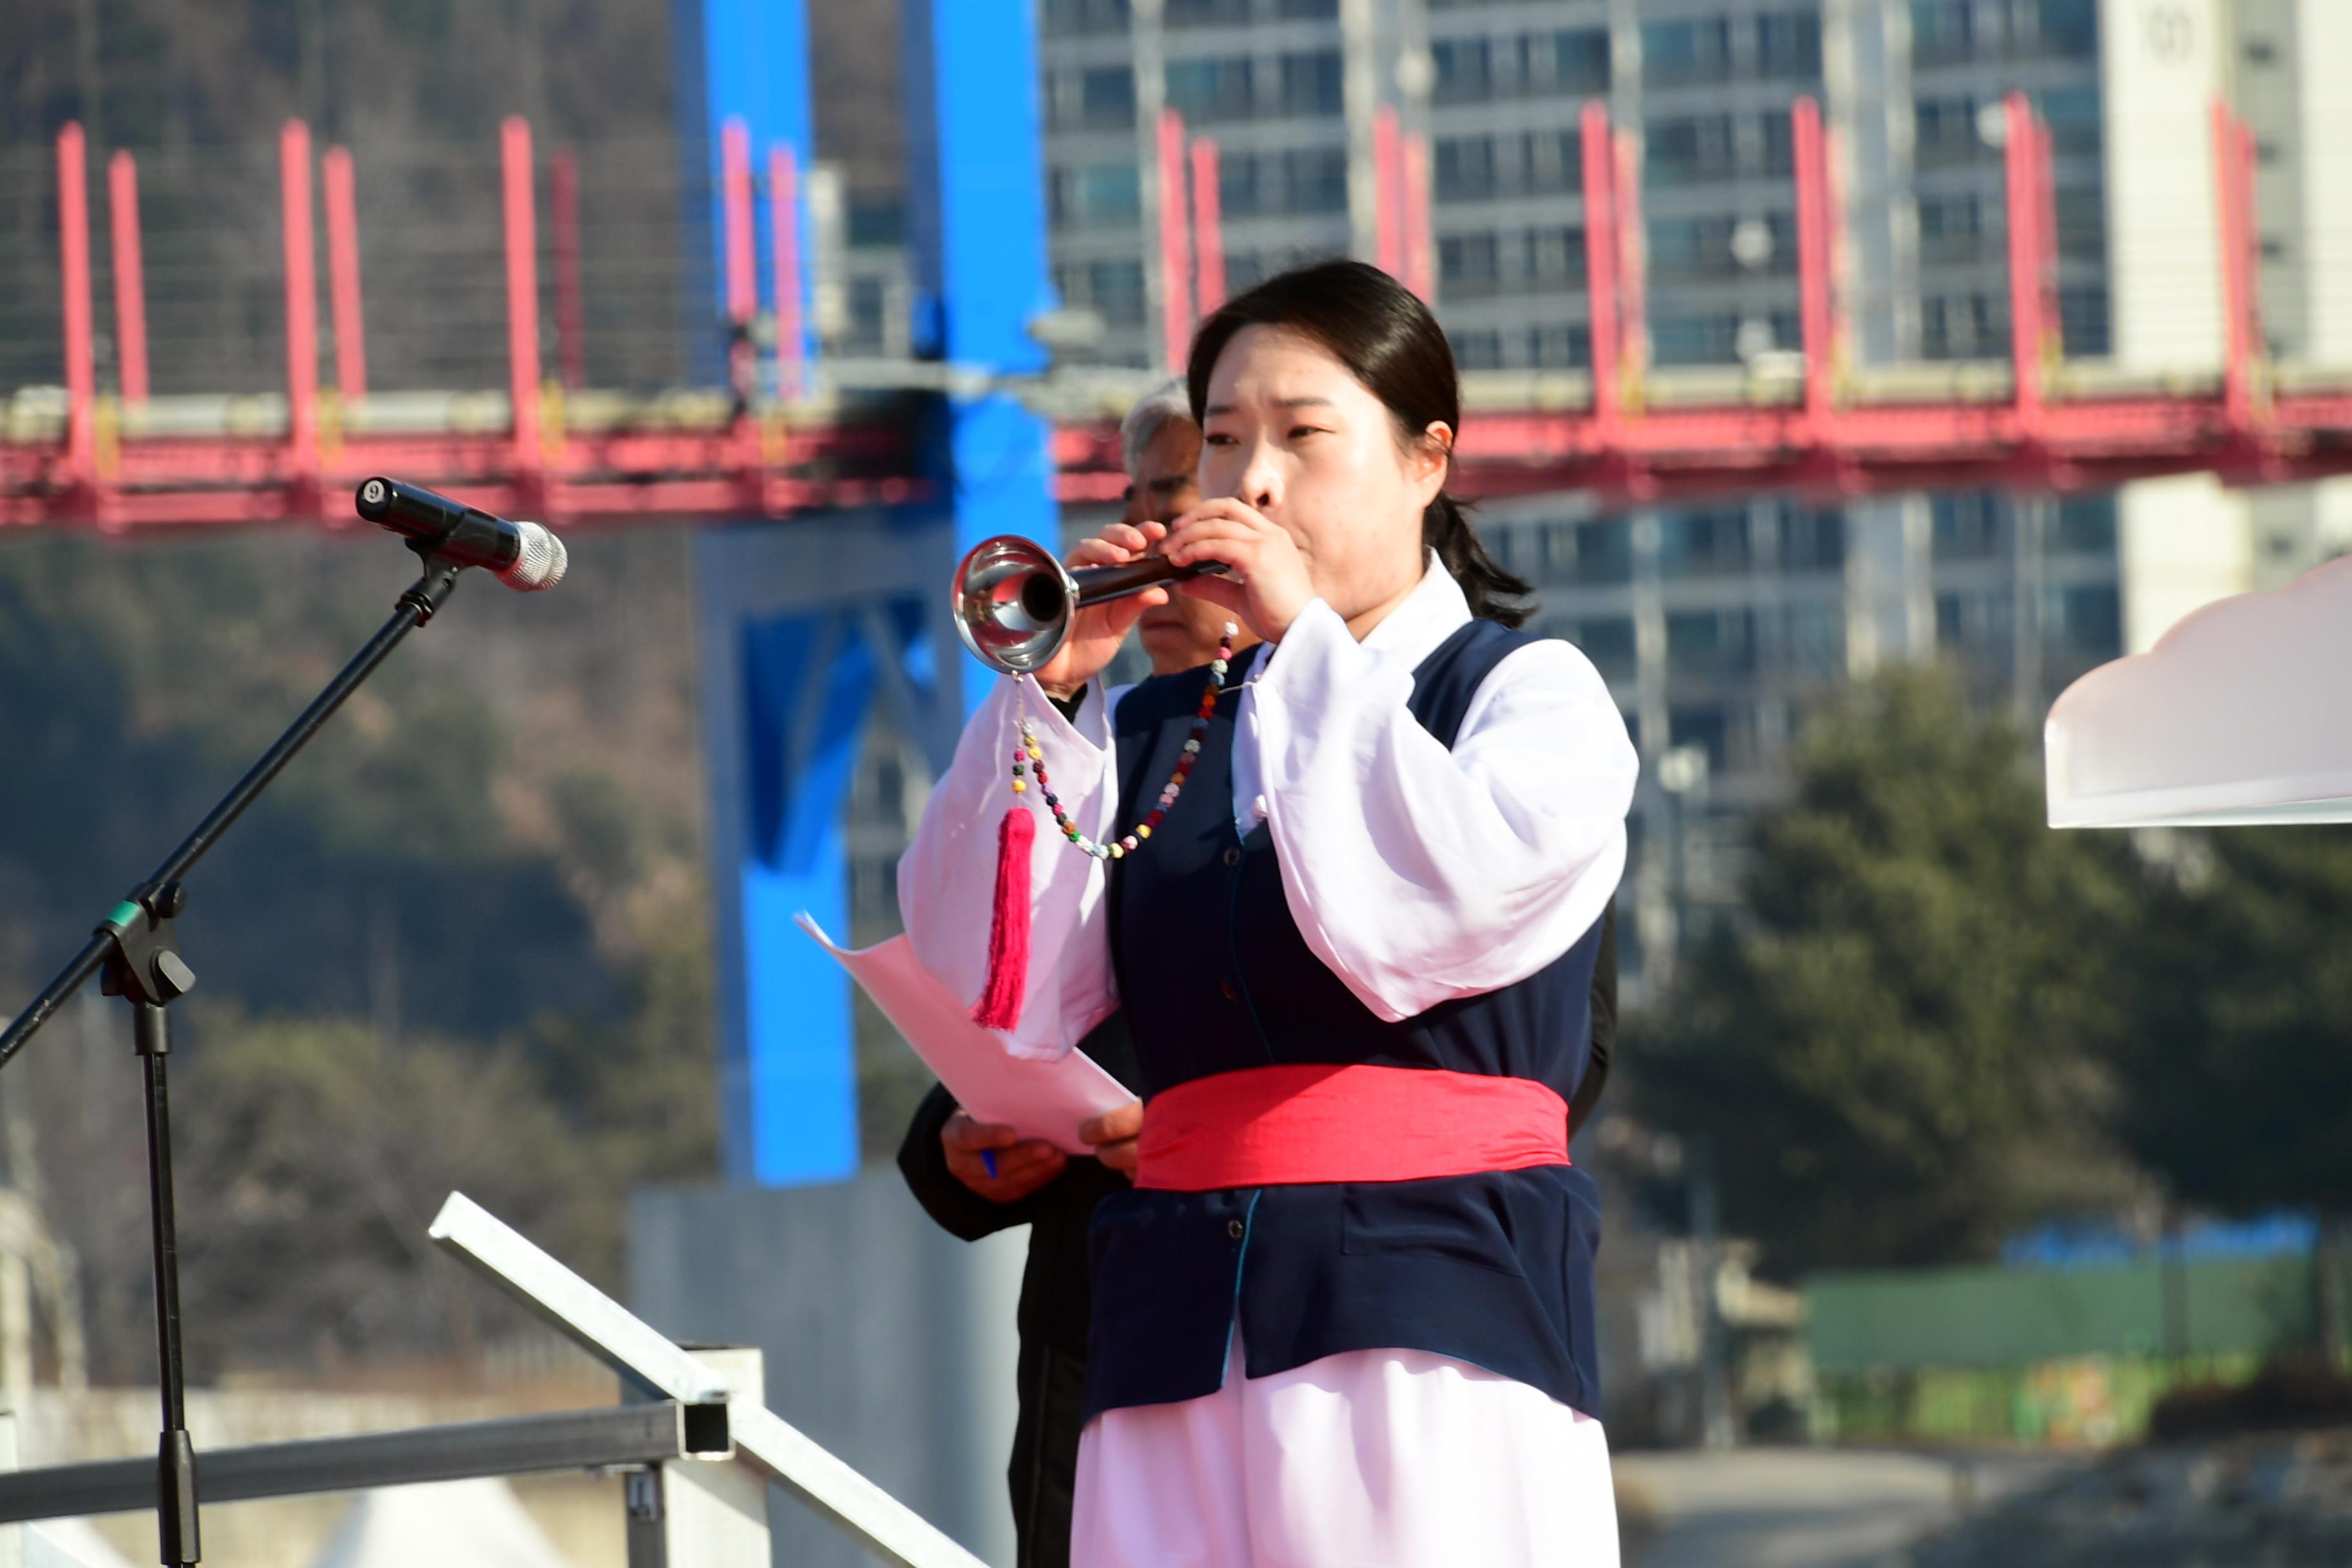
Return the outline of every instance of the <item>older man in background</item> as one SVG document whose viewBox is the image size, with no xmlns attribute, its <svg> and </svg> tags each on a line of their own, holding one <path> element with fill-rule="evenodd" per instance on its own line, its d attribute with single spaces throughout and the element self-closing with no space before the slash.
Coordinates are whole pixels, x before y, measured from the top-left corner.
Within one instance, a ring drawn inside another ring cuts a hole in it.
<svg viewBox="0 0 2352 1568">
<path fill-rule="evenodd" d="M 1090 1303 L 1087 1229 L 1098 1199 L 1128 1185 L 1128 1179 L 1091 1158 L 1071 1158 L 1043 1141 L 1022 1141 L 1007 1127 L 976 1122 L 936 1085 L 917 1111 L 898 1160 L 913 1194 L 940 1226 L 968 1241 L 1025 1223 L 1033 1227 L 1018 1312 L 1018 1413 L 1009 1472 L 1020 1568 L 1066 1568 L 1071 1513 L 1083 1405 Z M 1170 380 L 1137 404 L 1121 425 L 1122 453 L 1129 481 L 1123 521 L 1171 521 L 1202 499 L 1195 471 L 1202 438 L 1181 380 Z M 1152 673 L 1171 673 L 1205 665 L 1213 656 L 1228 612 L 1180 593 L 1141 615 L 1137 626 Z M 1085 1051 L 1133 1090 L 1138 1078 L 1124 1016 L 1115 1014 L 1080 1043 Z"/>
</svg>

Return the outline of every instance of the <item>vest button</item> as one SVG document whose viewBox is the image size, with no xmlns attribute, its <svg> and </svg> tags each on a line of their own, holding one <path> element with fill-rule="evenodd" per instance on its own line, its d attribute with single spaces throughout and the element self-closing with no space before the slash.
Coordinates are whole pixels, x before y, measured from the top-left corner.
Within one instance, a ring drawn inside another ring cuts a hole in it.
<svg viewBox="0 0 2352 1568">
<path fill-rule="evenodd" d="M 1223 862 L 1229 868 L 1236 867 L 1241 863 L 1242 852 L 1238 847 L 1228 847 L 1223 853 Z"/>
<path fill-rule="evenodd" d="M 1241 1240 L 1244 1237 L 1245 1229 L 1244 1222 L 1237 1218 L 1230 1221 L 1227 1228 L 1229 1236 L 1235 1240 Z"/>
</svg>

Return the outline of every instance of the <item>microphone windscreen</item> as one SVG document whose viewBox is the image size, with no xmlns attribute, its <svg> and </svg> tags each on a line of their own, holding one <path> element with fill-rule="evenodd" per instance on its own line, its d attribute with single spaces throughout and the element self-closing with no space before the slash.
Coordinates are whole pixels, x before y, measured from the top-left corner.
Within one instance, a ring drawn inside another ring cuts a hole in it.
<svg viewBox="0 0 2352 1568">
<path fill-rule="evenodd" d="M 568 566 L 568 553 L 562 541 L 540 523 L 518 521 L 512 523 L 519 536 L 520 550 L 515 562 L 497 574 L 500 580 L 518 591 L 541 591 L 553 587 L 561 581 Z"/>
</svg>

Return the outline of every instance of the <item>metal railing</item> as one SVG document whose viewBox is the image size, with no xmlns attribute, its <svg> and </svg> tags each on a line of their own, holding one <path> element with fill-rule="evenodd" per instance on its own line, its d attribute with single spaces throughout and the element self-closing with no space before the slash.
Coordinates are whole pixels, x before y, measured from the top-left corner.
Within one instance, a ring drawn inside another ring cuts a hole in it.
<svg viewBox="0 0 2352 1568">
<path fill-rule="evenodd" d="M 462 1194 L 452 1194 L 429 1229 L 431 1238 L 622 1376 L 634 1401 L 610 1407 L 213 1450 L 200 1455 L 199 1501 L 205 1504 L 446 1480 L 579 1470 L 625 1473 L 629 1568 L 665 1568 L 690 1563 L 762 1568 L 769 1560 L 765 1488 L 772 1481 L 883 1562 L 899 1568 L 982 1568 L 979 1559 L 857 1471 L 764 1407 L 758 1352 L 695 1352 L 672 1342 Z M 152 1509 L 154 1501 L 154 1458 L 141 1457 L 0 1473 L 0 1525 Z"/>
</svg>

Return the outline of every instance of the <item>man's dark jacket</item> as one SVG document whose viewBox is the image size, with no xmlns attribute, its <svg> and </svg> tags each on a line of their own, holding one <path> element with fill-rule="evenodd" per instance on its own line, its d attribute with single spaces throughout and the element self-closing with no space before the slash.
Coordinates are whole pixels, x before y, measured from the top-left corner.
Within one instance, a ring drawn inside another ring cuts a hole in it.
<svg viewBox="0 0 2352 1568">
<path fill-rule="evenodd" d="M 898 1164 L 914 1195 L 940 1227 L 968 1242 L 1024 1223 L 1033 1226 L 1018 1311 L 1018 1415 L 1008 1476 L 1017 1534 L 1019 1568 L 1066 1568 L 1084 1395 L 1090 1309 L 1087 1229 L 1097 1202 L 1129 1184 L 1091 1159 L 1072 1159 L 1062 1175 L 1025 1199 L 1007 1204 L 993 1203 L 967 1188 L 948 1168 L 940 1135 L 957 1107 L 944 1088 L 936 1085 L 919 1106 L 898 1154 Z M 1617 1025 L 1614 899 L 1606 910 L 1591 993 L 1591 1059 L 1570 1104 L 1570 1136 L 1585 1121 L 1608 1074 Z M 1080 1048 L 1132 1089 L 1139 1079 L 1124 1017 L 1114 1014 L 1081 1042 Z"/>
</svg>

